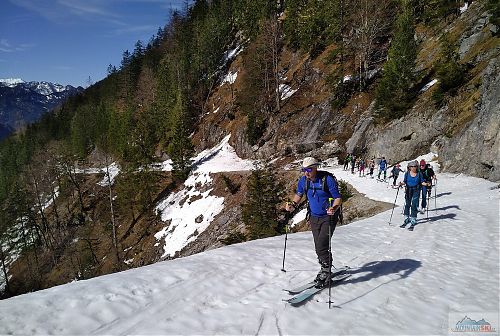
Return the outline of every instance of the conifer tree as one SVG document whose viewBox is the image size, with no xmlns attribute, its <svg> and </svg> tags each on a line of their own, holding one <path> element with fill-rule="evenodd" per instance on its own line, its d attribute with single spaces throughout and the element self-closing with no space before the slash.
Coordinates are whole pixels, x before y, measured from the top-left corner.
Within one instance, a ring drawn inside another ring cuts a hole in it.
<svg viewBox="0 0 500 336">
<path fill-rule="evenodd" d="M 383 76 L 377 88 L 376 97 L 376 106 L 378 110 L 378 116 L 382 119 L 389 120 L 402 116 L 408 107 L 414 95 L 412 88 L 415 78 L 414 71 L 417 53 L 417 45 L 414 38 L 415 32 L 415 26 L 412 7 L 409 0 L 403 2 L 403 11 L 399 16 L 396 22 L 396 30 L 389 49 L 388 56 L 388 60 L 384 67 Z"/>
<path fill-rule="evenodd" d="M 238 28 L 243 34 L 245 38 L 254 39 L 259 32 L 261 21 L 275 14 L 278 7 L 278 1 L 258 0 L 234 0 L 235 22 Z"/>
<path fill-rule="evenodd" d="M 121 98 L 128 100 L 132 93 L 132 80 L 131 71 L 130 67 L 132 62 L 133 57 L 127 49 L 123 52 L 119 75 L 119 80 L 120 94 Z"/>
<path fill-rule="evenodd" d="M 465 67 L 459 63 L 459 55 L 450 40 L 448 34 L 444 34 L 441 38 L 441 51 L 439 60 L 436 69 L 436 76 L 439 82 L 438 89 L 433 92 L 433 97 L 437 105 L 440 105 L 444 98 L 444 94 L 447 92 L 453 93 L 465 80 Z"/>
<path fill-rule="evenodd" d="M 427 0 L 422 2 L 416 1 L 419 16 L 421 15 L 424 21 L 425 22 L 433 24 L 437 23 L 440 20 L 445 19 L 450 15 L 457 13 L 459 8 L 460 2 L 456 0 Z"/>
<path fill-rule="evenodd" d="M 288 44 L 291 48 L 296 50 L 300 48 L 300 41 L 296 33 L 298 26 L 299 15 L 301 8 L 307 0 L 287 0 L 285 6 L 286 18 L 284 22 L 284 32 L 286 40 Z"/>
<path fill-rule="evenodd" d="M 173 112 L 175 119 L 173 127 L 172 136 L 168 148 L 168 152 L 171 158 L 173 168 L 172 173 L 174 177 L 183 182 L 189 175 L 191 168 L 191 159 L 194 153 L 194 147 L 189 136 L 190 132 L 186 118 L 186 109 L 184 100 L 180 91 L 177 93 L 177 100 Z"/>
<path fill-rule="evenodd" d="M 111 64 L 109 64 L 107 70 L 107 74 L 110 75 L 116 73 L 117 71 L 116 67 Z"/>
<path fill-rule="evenodd" d="M 331 0 L 327 1 L 317 0 L 290 0 L 285 2 L 285 9 L 286 13 L 284 25 L 284 30 L 287 41 L 292 48 L 305 50 L 311 53 L 313 57 L 323 50 L 329 44 L 336 42 L 342 42 L 341 33 L 344 28 L 344 20 L 346 7 L 343 0 Z"/>
<path fill-rule="evenodd" d="M 134 89 L 137 85 L 137 84 L 141 70 L 142 64 L 143 62 L 145 49 L 141 40 L 138 40 L 135 45 L 134 50 L 130 59 L 130 64 L 129 66 L 131 85 Z"/>
<path fill-rule="evenodd" d="M 276 174 L 271 167 L 264 167 L 253 170 L 248 182 L 247 187 L 246 201 L 242 206 L 242 219 L 246 226 L 249 239 L 259 239 L 272 236 L 279 234 L 278 225 L 278 208 L 283 199 L 284 191 L 284 185 L 276 179 Z"/>
</svg>

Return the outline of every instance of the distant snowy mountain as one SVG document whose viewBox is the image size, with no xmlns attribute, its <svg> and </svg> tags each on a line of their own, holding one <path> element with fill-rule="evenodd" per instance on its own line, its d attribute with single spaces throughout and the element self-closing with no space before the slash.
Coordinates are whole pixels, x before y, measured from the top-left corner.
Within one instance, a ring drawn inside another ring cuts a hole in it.
<svg viewBox="0 0 500 336">
<path fill-rule="evenodd" d="M 22 79 L 18 78 L 9 78 L 7 79 L 0 79 L 0 85 L 9 86 L 9 87 L 13 87 L 19 84 L 24 83 L 25 83 Z"/>
<path fill-rule="evenodd" d="M 76 88 L 70 85 L 64 86 L 59 84 L 47 82 L 26 82 L 18 78 L 10 78 L 8 79 L 0 79 L 0 139 L 2 139 L 13 131 L 38 120 L 45 113 L 51 110 L 63 102 L 69 97 L 83 91 L 82 87 Z"/>
</svg>

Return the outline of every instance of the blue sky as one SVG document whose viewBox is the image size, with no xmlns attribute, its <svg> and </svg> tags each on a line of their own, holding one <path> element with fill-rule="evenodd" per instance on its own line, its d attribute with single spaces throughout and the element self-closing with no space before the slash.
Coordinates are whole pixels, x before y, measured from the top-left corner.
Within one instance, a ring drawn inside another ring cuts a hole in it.
<svg viewBox="0 0 500 336">
<path fill-rule="evenodd" d="M 88 86 L 88 78 L 95 82 L 105 78 L 108 64 L 119 65 L 124 50 L 132 51 L 137 40 L 147 43 L 152 36 L 156 34 L 159 26 L 163 27 L 169 19 L 172 10 L 183 10 L 185 0 L 0 0 L 0 78 L 21 78 L 26 81 L 49 81 L 65 85 Z"/>
</svg>

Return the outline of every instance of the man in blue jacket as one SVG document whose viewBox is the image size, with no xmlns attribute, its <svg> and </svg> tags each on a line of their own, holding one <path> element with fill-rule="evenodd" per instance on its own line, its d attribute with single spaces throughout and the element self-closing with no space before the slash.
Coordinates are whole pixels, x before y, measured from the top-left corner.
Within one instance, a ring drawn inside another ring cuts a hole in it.
<svg viewBox="0 0 500 336">
<path fill-rule="evenodd" d="M 388 164 L 385 158 L 386 157 L 382 157 L 382 158 L 379 164 L 379 168 L 378 179 L 380 179 L 380 176 L 383 171 L 384 174 L 384 181 L 386 180 L 387 170 L 387 164 Z"/>
<path fill-rule="evenodd" d="M 315 280 L 318 285 L 324 284 L 326 282 L 331 270 L 332 260 L 332 256 L 329 250 L 330 240 L 340 216 L 340 209 L 342 202 L 337 182 L 333 175 L 324 171 L 318 171 L 319 162 L 314 157 L 306 157 L 303 161 L 301 170 L 304 175 L 299 179 L 296 193 L 293 198 L 292 203 L 286 205 L 286 211 L 293 211 L 305 194 L 309 203 L 308 214 L 308 219 L 314 239 L 315 249 L 321 268 Z"/>
</svg>

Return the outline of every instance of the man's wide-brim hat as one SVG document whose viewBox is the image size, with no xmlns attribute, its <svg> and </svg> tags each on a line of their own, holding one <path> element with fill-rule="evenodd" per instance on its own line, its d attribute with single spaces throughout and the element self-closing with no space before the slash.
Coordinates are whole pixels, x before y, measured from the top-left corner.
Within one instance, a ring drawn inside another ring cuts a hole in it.
<svg viewBox="0 0 500 336">
<path fill-rule="evenodd" d="M 320 163 L 315 158 L 311 157 L 305 157 L 302 163 L 302 167 L 305 168 L 313 166 L 316 166 Z"/>
</svg>

